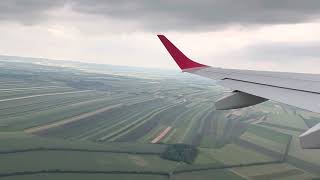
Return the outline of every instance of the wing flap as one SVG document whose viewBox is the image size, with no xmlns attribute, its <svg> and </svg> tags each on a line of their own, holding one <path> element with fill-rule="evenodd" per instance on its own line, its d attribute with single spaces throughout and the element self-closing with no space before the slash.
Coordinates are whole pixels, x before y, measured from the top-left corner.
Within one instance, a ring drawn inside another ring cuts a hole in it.
<svg viewBox="0 0 320 180">
<path fill-rule="evenodd" d="M 300 140 L 300 145 L 301 143 L 302 148 L 309 149 L 320 149 L 320 140 L 319 142 L 320 134 L 320 123 L 310 129 L 299 136 Z"/>
<path fill-rule="evenodd" d="M 231 89 L 236 90 L 257 96 L 272 100 L 290 105 L 309 110 L 311 111 L 320 113 L 320 94 L 294 90 L 284 88 L 265 85 L 258 84 L 254 83 L 239 81 L 227 79 L 226 80 L 222 80 L 218 82 L 218 84 Z"/>
</svg>

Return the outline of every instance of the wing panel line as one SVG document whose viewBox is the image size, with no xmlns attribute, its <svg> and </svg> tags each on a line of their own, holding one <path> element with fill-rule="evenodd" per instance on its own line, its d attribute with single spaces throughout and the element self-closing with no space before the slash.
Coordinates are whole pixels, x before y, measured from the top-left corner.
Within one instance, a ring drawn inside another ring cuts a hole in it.
<svg viewBox="0 0 320 180">
<path fill-rule="evenodd" d="M 242 80 L 231 78 L 224 78 L 220 80 L 231 80 L 236 81 L 249 83 L 254 84 L 266 86 L 280 88 L 289 90 L 293 90 L 303 92 L 311 93 L 316 94 L 320 94 L 319 92 L 310 91 L 298 89 L 292 88 L 284 87 L 273 85 L 268 84 L 260 83 L 249 81 Z"/>
</svg>

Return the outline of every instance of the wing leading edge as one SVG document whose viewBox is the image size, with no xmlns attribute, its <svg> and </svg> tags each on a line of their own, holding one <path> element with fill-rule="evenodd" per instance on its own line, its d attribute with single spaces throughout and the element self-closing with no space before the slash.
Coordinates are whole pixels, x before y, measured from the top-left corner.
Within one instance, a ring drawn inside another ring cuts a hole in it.
<svg viewBox="0 0 320 180">
<path fill-rule="evenodd" d="M 260 103 L 268 100 L 272 100 L 315 112 L 320 113 L 320 75 L 314 74 L 293 73 L 279 72 L 256 71 L 246 70 L 226 69 L 210 67 L 196 62 L 190 59 L 186 56 L 163 35 L 157 35 L 179 67 L 185 72 L 202 76 L 211 79 L 218 80 L 218 84 L 231 89 L 234 91 L 231 95 L 223 98 L 216 103 L 217 109 L 230 109 L 246 107 Z M 300 138 L 301 144 L 304 148 L 320 148 L 320 142 L 314 136 L 320 137 L 320 124 L 303 133 Z"/>
</svg>

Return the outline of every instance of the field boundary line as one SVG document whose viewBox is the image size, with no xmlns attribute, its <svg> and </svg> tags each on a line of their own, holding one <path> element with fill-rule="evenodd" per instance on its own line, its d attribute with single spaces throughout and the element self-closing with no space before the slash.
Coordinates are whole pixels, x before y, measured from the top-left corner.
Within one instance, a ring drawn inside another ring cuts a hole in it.
<svg viewBox="0 0 320 180">
<path fill-rule="evenodd" d="M 136 151 L 132 151 L 114 150 L 98 150 L 77 148 L 49 148 L 39 147 L 39 148 L 21 149 L 4 151 L 0 151 L 0 155 L 3 154 L 12 154 L 21 153 L 34 152 L 53 151 L 63 151 L 80 152 L 84 152 L 101 153 L 106 153 L 125 154 L 132 154 L 151 155 L 159 155 L 162 153 L 160 152 L 150 152 Z"/>
<path fill-rule="evenodd" d="M 169 177 L 169 176 L 168 172 L 162 171 L 142 171 L 136 170 L 120 171 L 116 170 L 106 171 L 82 170 L 69 170 L 51 169 L 53 170 L 49 170 L 29 171 L 22 171 L 6 173 L 0 173 L 0 177 L 19 176 L 25 175 L 44 174 L 121 174 L 135 174 L 154 175 L 159 175 Z"/>
<path fill-rule="evenodd" d="M 260 162 L 254 163 L 243 164 L 229 165 L 219 165 L 221 166 L 214 165 L 211 167 L 201 167 L 197 168 L 196 165 L 194 169 L 190 168 L 186 169 L 175 170 L 171 173 L 175 174 L 179 174 L 191 172 L 201 171 L 216 170 L 225 169 L 238 168 L 243 167 L 260 166 L 274 164 L 279 164 L 284 163 L 284 162 L 280 160 L 275 160 L 277 161 Z"/>
</svg>

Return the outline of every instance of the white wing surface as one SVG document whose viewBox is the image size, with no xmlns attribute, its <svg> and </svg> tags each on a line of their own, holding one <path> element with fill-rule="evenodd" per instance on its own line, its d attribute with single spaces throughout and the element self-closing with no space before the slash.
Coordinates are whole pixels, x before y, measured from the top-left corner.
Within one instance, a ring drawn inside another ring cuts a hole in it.
<svg viewBox="0 0 320 180">
<path fill-rule="evenodd" d="M 311 111 L 320 113 L 320 75 L 314 74 L 292 73 L 242 70 L 215 68 L 201 64 L 189 59 L 163 35 L 158 35 L 159 38 L 182 71 L 217 80 L 219 85 L 232 89 L 234 93 L 216 102 L 216 108 L 222 110 L 246 107 L 260 103 L 267 100 L 271 100 L 283 103 Z M 304 148 L 320 148 L 320 125 L 317 125 L 300 136 L 301 144 Z"/>
</svg>

